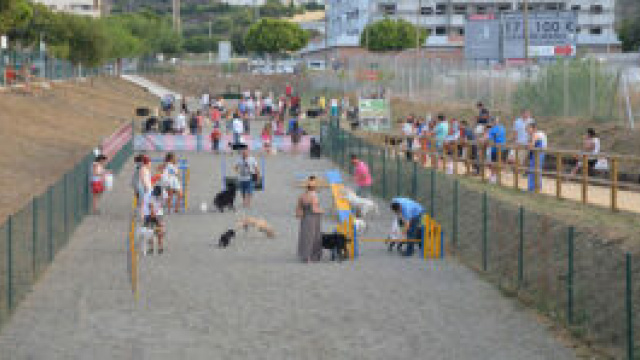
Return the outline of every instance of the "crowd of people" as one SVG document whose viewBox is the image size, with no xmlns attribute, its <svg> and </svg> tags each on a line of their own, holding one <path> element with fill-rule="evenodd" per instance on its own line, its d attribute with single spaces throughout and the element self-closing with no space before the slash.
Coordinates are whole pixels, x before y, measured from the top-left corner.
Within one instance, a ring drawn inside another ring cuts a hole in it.
<svg viewBox="0 0 640 360">
<path fill-rule="evenodd" d="M 497 116 L 493 116 L 487 108 L 481 102 L 477 104 L 478 114 L 473 121 L 458 119 L 440 114 L 434 119 L 410 116 L 405 119 L 402 128 L 402 132 L 406 139 L 407 157 L 414 157 L 414 150 L 420 148 L 433 152 L 432 165 L 436 167 L 444 162 L 448 173 L 453 173 L 453 167 L 458 165 L 453 160 L 456 154 L 459 158 L 468 158 L 472 160 L 468 170 L 478 175 L 485 163 L 490 172 L 489 180 L 495 184 L 499 170 L 497 164 L 502 162 L 525 169 L 529 176 L 528 190 L 535 191 L 536 185 L 540 187 L 541 181 L 535 181 L 535 173 L 540 174 L 544 164 L 545 155 L 544 151 L 547 147 L 547 137 L 545 132 L 539 128 L 528 110 L 522 111 L 521 115 L 514 119 L 510 133 Z M 508 149 L 507 143 L 516 145 Z M 537 162 L 534 154 L 538 155 Z M 538 167 L 536 172 L 536 163 Z"/>
</svg>

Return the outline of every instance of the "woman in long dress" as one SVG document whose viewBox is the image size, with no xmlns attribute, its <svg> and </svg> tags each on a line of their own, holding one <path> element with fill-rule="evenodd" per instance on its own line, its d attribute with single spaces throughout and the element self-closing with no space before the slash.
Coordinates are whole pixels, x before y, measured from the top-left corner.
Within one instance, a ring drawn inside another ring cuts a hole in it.
<svg viewBox="0 0 640 360">
<path fill-rule="evenodd" d="M 310 261 L 320 261 L 322 254 L 321 224 L 323 211 L 319 204 L 318 197 L 316 191 L 317 184 L 314 177 L 310 177 L 306 183 L 306 191 L 299 197 L 296 210 L 296 216 L 301 219 L 300 226 L 298 249 L 298 255 L 302 261 L 306 263 Z"/>
</svg>

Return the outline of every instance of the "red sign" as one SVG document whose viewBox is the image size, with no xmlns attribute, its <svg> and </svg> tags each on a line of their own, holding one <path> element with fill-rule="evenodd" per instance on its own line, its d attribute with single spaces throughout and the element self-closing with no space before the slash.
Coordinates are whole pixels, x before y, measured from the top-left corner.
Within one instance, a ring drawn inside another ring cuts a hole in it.
<svg viewBox="0 0 640 360">
<path fill-rule="evenodd" d="M 474 15 L 469 15 L 468 20 L 474 21 L 489 20 L 495 20 L 495 15 L 493 14 L 472 14 Z"/>
<path fill-rule="evenodd" d="M 554 54 L 557 56 L 570 56 L 575 55 L 575 47 L 571 45 L 567 45 L 565 46 L 556 46 L 554 49 Z"/>
</svg>

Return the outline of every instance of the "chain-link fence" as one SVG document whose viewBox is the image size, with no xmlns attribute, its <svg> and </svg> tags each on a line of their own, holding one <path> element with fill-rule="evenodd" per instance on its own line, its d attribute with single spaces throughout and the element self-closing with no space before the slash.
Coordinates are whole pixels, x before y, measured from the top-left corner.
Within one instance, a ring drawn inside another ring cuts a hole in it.
<svg viewBox="0 0 640 360">
<path fill-rule="evenodd" d="M 90 187 L 91 168 L 94 156 L 91 152 L 43 193 L 34 197 L 31 202 L 18 212 L 8 217 L 4 224 L 0 225 L 0 325 L 4 323 L 29 291 L 54 258 L 58 251 L 66 245 L 77 227 L 85 216 L 90 213 L 92 206 L 92 195 Z M 119 172 L 133 152 L 133 144 L 131 139 L 111 160 L 108 167 L 113 173 Z"/>
<path fill-rule="evenodd" d="M 575 337 L 592 341 L 614 357 L 632 359 L 636 342 L 633 319 L 640 307 L 634 300 L 640 288 L 632 279 L 640 276 L 640 266 L 604 235 L 594 233 L 591 229 L 569 226 L 553 216 L 505 201 L 452 175 L 432 169 L 380 147 L 372 145 L 332 124 L 324 124 L 321 133 L 322 152 L 347 171 L 351 171 L 349 157 L 351 153 L 359 155 L 368 165 L 373 178 L 372 193 L 385 199 L 401 196 L 417 199 L 442 226 L 449 252 L 454 252 L 460 260 L 494 283 L 508 296 L 514 296 L 566 327 Z"/>
<path fill-rule="evenodd" d="M 81 66 L 75 66 L 68 61 L 57 59 L 47 55 L 45 52 L 31 51 L 0 50 L 0 85 L 7 86 L 24 83 L 30 80 L 40 79 L 53 80 L 57 80 L 106 74 L 112 74 L 114 66 L 113 64 L 106 65 L 102 67 L 92 68 L 88 68 Z"/>
<path fill-rule="evenodd" d="M 480 100 L 495 112 L 510 115 L 515 114 L 524 109 L 531 109 L 536 116 L 592 118 L 598 120 L 618 120 L 633 124 L 634 118 L 640 117 L 640 65 L 636 63 L 617 63 L 594 58 L 562 61 L 522 67 L 480 62 L 464 62 L 457 59 L 435 59 L 405 55 L 370 55 L 346 58 L 339 70 L 308 74 L 314 79 L 310 83 L 315 91 L 338 91 L 348 94 L 357 93 L 374 85 L 383 87 L 393 96 L 435 105 L 452 104 L 470 105 Z"/>
</svg>

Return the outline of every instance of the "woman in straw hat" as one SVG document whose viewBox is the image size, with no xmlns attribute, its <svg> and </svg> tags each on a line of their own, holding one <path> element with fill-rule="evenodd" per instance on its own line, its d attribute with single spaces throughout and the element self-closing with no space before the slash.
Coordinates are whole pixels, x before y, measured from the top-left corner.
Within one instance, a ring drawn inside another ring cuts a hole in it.
<svg viewBox="0 0 640 360">
<path fill-rule="evenodd" d="M 321 225 L 323 211 L 319 204 L 318 197 L 316 191 L 318 185 L 315 176 L 310 176 L 304 184 L 306 191 L 299 197 L 296 210 L 296 217 L 301 219 L 300 225 L 298 249 L 298 255 L 304 263 L 312 261 L 320 261 L 322 254 L 322 248 Z"/>
</svg>

